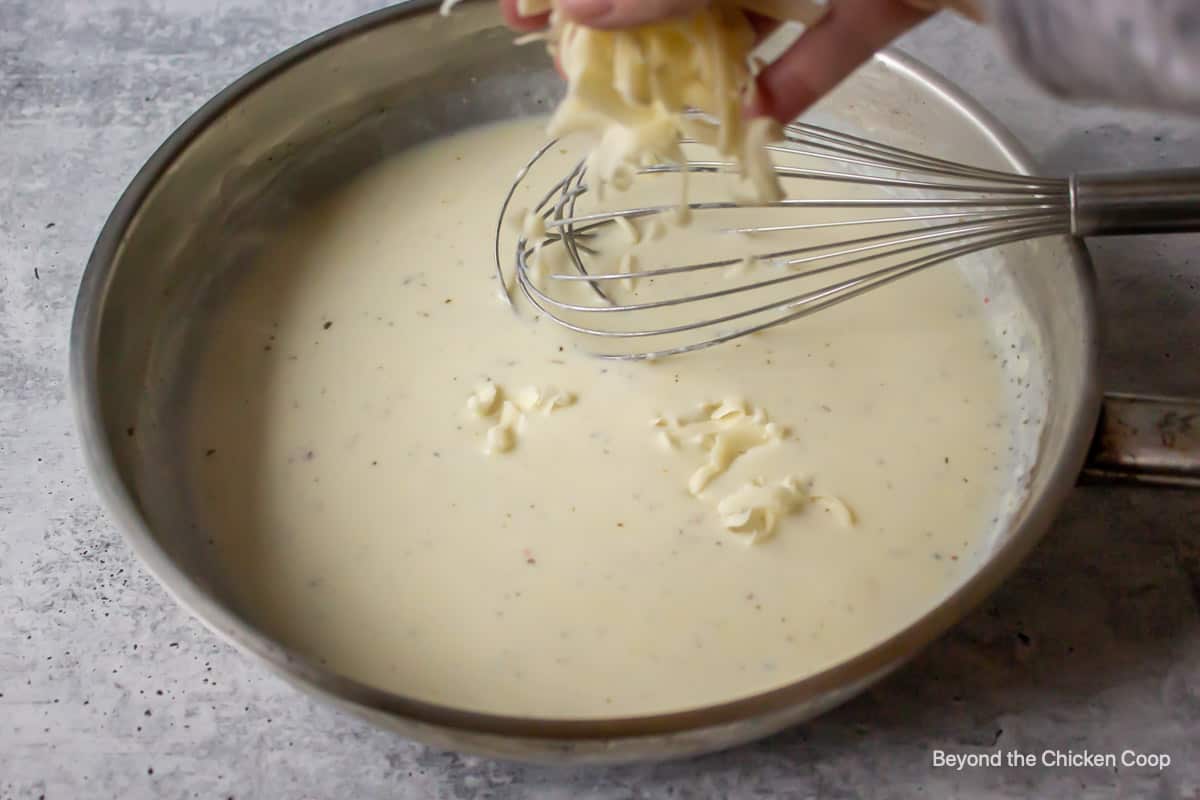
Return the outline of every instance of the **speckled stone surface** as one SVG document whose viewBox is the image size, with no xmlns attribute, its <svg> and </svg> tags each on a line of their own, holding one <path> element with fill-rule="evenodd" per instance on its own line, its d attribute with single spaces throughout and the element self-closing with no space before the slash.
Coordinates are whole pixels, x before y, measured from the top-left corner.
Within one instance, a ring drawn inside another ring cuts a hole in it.
<svg viewBox="0 0 1200 800">
<path fill-rule="evenodd" d="M 548 769 L 501 764 L 425 749 L 318 705 L 247 662 L 180 610 L 137 565 L 95 500 L 76 448 L 65 377 L 68 322 L 83 264 L 105 216 L 136 169 L 173 127 L 230 80 L 287 45 L 379 4 L 364 0 L 1 0 L 0 5 L 0 582 L 0 798 L 520 798 L 944 798 L 1200 798 L 1200 495 L 1094 487 L 1076 491 L 1055 528 L 1020 572 L 982 608 L 908 667 L 875 690 L 814 723 L 748 748 L 687 762 L 613 769 Z M 1063 106 L 1040 95 L 1009 66 L 989 36 L 953 19 L 939 19 L 907 39 L 904 46 L 977 94 L 1052 170 L 1200 163 L 1200 121 Z M 1102 241 L 1093 245 L 1108 326 L 1104 372 L 1110 388 L 1200 395 L 1200 237 Z M 955 770 L 932 767 L 932 751 L 981 752 L 997 749 L 1167 753 L 1174 763 L 1166 769 L 1029 767 Z"/>
</svg>

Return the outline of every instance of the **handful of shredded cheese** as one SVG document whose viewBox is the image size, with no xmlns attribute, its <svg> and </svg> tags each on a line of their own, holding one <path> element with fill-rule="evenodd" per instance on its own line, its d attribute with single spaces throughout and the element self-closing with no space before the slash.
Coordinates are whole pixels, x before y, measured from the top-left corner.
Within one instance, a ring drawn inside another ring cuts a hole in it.
<svg viewBox="0 0 1200 800">
<path fill-rule="evenodd" d="M 763 145 L 777 134 L 772 121 L 761 119 L 746 123 L 741 110 L 752 80 L 748 57 L 754 45 L 754 32 L 744 12 L 736 6 L 716 4 L 687 18 L 618 31 L 603 31 L 572 24 L 561 25 L 557 40 L 552 42 L 568 81 L 568 92 L 551 121 L 549 132 L 554 137 L 585 130 L 600 136 L 588 162 L 589 173 L 619 188 L 637 166 L 653 162 L 686 163 L 680 143 L 682 137 L 697 139 L 740 164 L 744 175 L 752 179 L 761 200 L 777 200 L 783 195 Z M 685 116 L 690 107 L 707 113 L 718 121 L 715 127 Z"/>
<path fill-rule="evenodd" d="M 738 165 L 741 175 L 750 181 L 760 201 L 773 203 L 784 195 L 765 146 L 782 135 L 778 124 L 768 119 L 743 120 L 742 108 L 754 83 L 750 56 L 755 46 L 755 33 L 746 12 L 809 24 L 822 12 L 825 0 L 803 0 L 786 4 L 780 0 L 718 0 L 689 17 L 622 30 L 598 30 L 563 20 L 552 0 L 520 0 L 518 10 L 524 17 L 550 12 L 548 30 L 521 38 L 520 42 L 543 40 L 558 59 L 569 84 L 567 94 L 551 120 L 549 134 L 556 137 L 582 130 L 598 137 L 586 164 L 594 180 L 619 188 L 629 183 L 636 168 L 655 162 L 686 164 L 680 140 L 687 137 L 711 146 Z M 715 127 L 687 114 L 693 108 L 717 120 Z M 446 14 L 459 0 L 444 0 L 442 10 Z"/>
</svg>

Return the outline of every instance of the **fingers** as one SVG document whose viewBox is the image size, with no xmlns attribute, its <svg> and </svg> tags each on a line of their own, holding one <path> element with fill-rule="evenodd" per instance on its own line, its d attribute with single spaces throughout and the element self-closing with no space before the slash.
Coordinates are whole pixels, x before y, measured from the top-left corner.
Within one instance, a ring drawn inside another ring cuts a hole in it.
<svg viewBox="0 0 1200 800">
<path fill-rule="evenodd" d="M 517 9 L 517 0 L 500 0 L 501 10 L 506 23 L 512 29 L 523 32 L 529 32 L 539 30 L 547 26 L 549 14 L 543 14 L 527 17 L 521 16 Z"/>
<path fill-rule="evenodd" d="M 787 52 L 758 76 L 755 94 L 748 109 L 750 116 L 770 116 L 783 123 L 790 121 L 835 87 L 880 49 L 927 17 L 928 13 L 903 0 L 835 0 L 827 14 L 801 37 Z M 708 4 L 708 0 L 559 0 L 559 8 L 565 16 L 576 22 L 603 29 L 624 28 L 688 15 Z M 500 0 L 505 21 L 516 30 L 529 31 L 546 27 L 547 15 L 522 17 L 517 10 L 518 0 Z M 760 39 L 770 32 L 773 24 L 768 20 L 751 18 Z"/>
<path fill-rule="evenodd" d="M 607 29 L 628 27 L 685 16 L 707 5 L 708 0 L 560 0 L 559 6 L 565 16 L 576 22 L 597 28 Z"/>
<path fill-rule="evenodd" d="M 781 24 L 779 21 L 751 12 L 746 12 L 746 16 L 750 24 L 754 31 L 756 42 L 760 42 L 774 32 Z"/>
<path fill-rule="evenodd" d="M 823 18 L 803 34 L 793 46 L 758 76 L 757 90 L 748 110 L 752 116 L 770 116 L 782 123 L 789 122 L 836 86 L 880 49 L 927 17 L 928 13 L 914 8 L 901 0 L 836 0 Z"/>
</svg>

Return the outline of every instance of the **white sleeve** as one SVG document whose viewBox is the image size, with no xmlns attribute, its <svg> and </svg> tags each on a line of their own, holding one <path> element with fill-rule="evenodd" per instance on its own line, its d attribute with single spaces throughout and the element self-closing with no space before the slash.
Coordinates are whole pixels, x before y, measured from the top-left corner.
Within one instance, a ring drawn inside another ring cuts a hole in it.
<svg viewBox="0 0 1200 800">
<path fill-rule="evenodd" d="M 1200 0 L 985 0 L 987 18 L 998 30 L 1018 63 L 1048 90 L 1063 97 L 1128 106 L 1200 113 Z"/>
</svg>

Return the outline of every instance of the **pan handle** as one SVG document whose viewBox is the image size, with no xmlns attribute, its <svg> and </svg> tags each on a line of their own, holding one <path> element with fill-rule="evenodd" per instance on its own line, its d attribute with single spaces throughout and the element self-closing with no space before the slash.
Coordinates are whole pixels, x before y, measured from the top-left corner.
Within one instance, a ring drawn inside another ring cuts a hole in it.
<svg viewBox="0 0 1200 800">
<path fill-rule="evenodd" d="M 1193 399 L 1110 393 L 1105 396 L 1099 424 L 1080 480 L 1086 483 L 1113 482 L 1200 489 L 1200 400 Z"/>
</svg>

